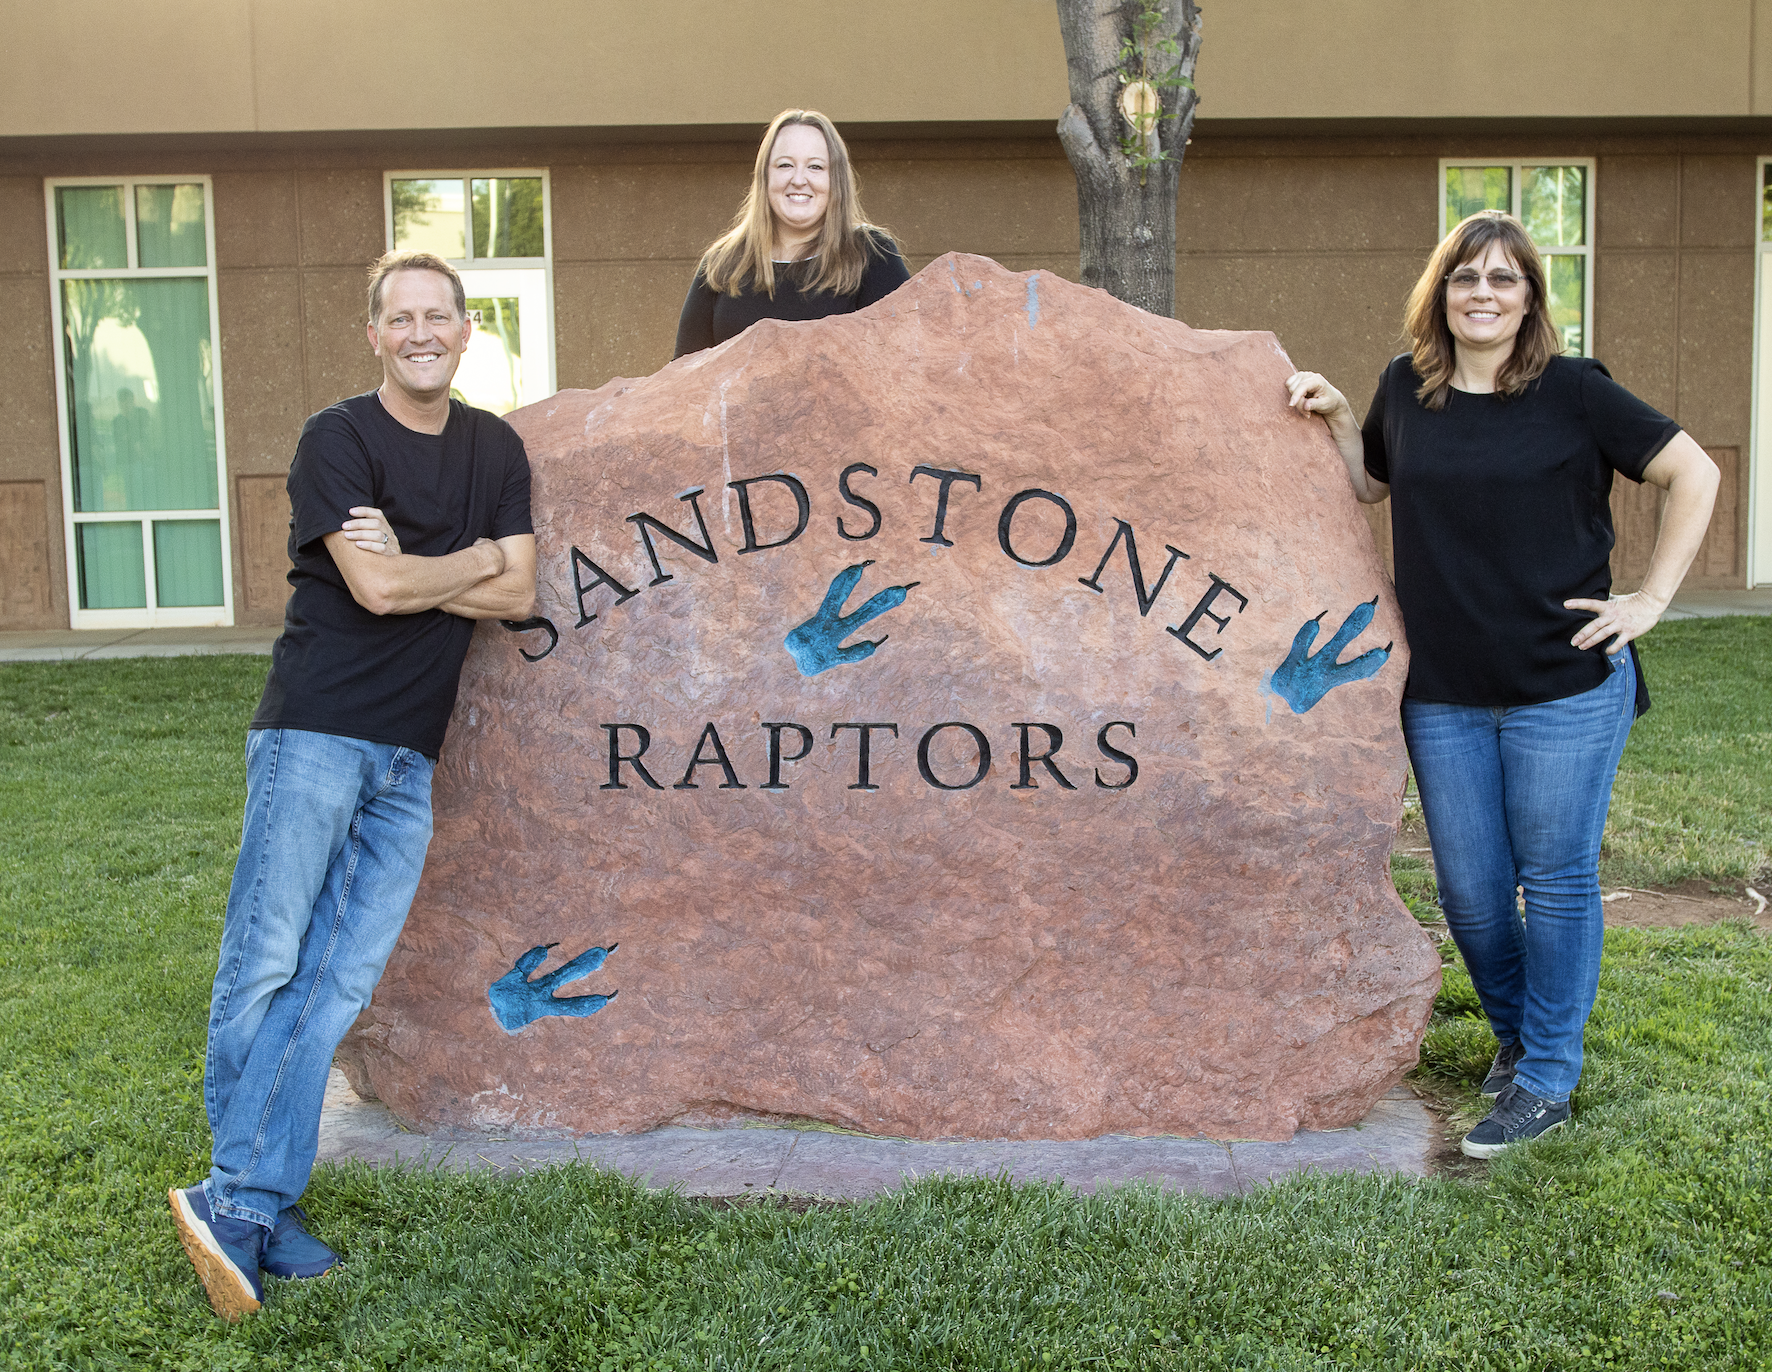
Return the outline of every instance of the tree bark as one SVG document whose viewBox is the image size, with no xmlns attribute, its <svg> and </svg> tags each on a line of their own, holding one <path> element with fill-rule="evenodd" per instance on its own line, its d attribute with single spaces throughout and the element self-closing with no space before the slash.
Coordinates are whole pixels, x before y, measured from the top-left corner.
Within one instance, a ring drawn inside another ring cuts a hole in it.
<svg viewBox="0 0 1772 1372">
<path fill-rule="evenodd" d="M 1071 100 L 1056 129 L 1075 172 L 1078 192 L 1082 280 L 1148 312 L 1174 316 L 1177 187 L 1180 168 L 1195 115 L 1198 94 L 1189 86 L 1161 86 L 1162 108 L 1155 135 L 1164 159 L 1142 168 L 1134 165 L 1121 146 L 1134 132 L 1118 106 L 1123 83 L 1122 44 L 1133 39 L 1141 0 L 1056 0 L 1066 56 Z M 1159 0 L 1161 18 L 1148 37 L 1151 46 L 1170 38 L 1179 46 L 1179 54 L 1152 54 L 1152 67 L 1178 66 L 1175 74 L 1192 81 L 1201 39 L 1200 15 L 1194 0 Z M 1137 76 L 1135 56 L 1130 73 Z"/>
</svg>

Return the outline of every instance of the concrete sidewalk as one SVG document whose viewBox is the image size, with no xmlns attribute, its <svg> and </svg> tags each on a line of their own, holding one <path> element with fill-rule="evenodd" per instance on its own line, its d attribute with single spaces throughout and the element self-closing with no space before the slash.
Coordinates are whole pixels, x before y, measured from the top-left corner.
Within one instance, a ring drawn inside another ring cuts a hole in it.
<svg viewBox="0 0 1772 1372">
<path fill-rule="evenodd" d="M 1663 621 L 1700 618 L 1713 618 L 1734 615 L 1772 615 L 1772 587 L 1761 587 L 1751 590 L 1704 590 L 1683 592 L 1674 599 L 1663 617 Z"/>
<path fill-rule="evenodd" d="M 0 662 L 91 660 L 132 657 L 203 655 L 228 653 L 268 654 L 281 626 L 244 626 L 240 627 L 14 631 L 0 632 Z M 1664 617 L 1666 621 L 1739 615 L 1772 615 L 1772 587 L 1751 590 L 1690 592 L 1677 598 Z"/>
<path fill-rule="evenodd" d="M 358 1098 L 340 1070 L 334 1069 L 325 1098 L 318 1159 L 518 1173 L 560 1163 L 585 1162 L 632 1177 L 650 1188 L 677 1188 L 686 1196 L 723 1199 L 771 1195 L 860 1201 L 895 1189 L 907 1180 L 934 1175 L 1008 1176 L 1015 1181 L 1061 1181 L 1086 1194 L 1099 1185 L 1143 1181 L 1168 1189 L 1221 1196 L 1301 1171 L 1427 1175 L 1439 1128 L 1437 1120 L 1405 1086 L 1391 1091 L 1359 1125 L 1337 1131 L 1300 1133 L 1282 1143 L 1117 1136 L 1070 1142 L 1012 1141 L 923 1142 L 804 1129 L 761 1127 L 710 1129 L 668 1127 L 637 1135 L 596 1135 L 564 1140 L 520 1140 L 456 1132 L 417 1133 L 404 1131 L 383 1104 Z"/>
<path fill-rule="evenodd" d="M 97 630 L 0 631 L 0 662 L 93 660 L 119 658 L 227 654 L 267 655 L 281 630 L 280 626 L 255 626 Z"/>
</svg>

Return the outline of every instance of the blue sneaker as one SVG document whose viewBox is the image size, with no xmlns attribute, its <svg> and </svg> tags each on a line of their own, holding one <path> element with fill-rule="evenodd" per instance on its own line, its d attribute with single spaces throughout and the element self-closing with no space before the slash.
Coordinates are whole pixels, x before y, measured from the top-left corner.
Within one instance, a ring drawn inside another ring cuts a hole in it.
<svg viewBox="0 0 1772 1372">
<path fill-rule="evenodd" d="M 231 1322 L 238 1322 L 245 1314 L 258 1310 L 263 1302 L 263 1288 L 258 1269 L 267 1231 L 263 1226 L 247 1221 L 212 1215 L 202 1183 L 189 1188 L 169 1190 L 168 1197 L 177 1225 L 179 1238 L 204 1287 L 214 1313 Z"/>
<path fill-rule="evenodd" d="M 263 1270 L 279 1278 L 305 1279 L 321 1276 L 340 1261 L 339 1255 L 307 1230 L 308 1218 L 300 1206 L 291 1206 L 283 1211 L 266 1241 L 260 1264 Z"/>
</svg>

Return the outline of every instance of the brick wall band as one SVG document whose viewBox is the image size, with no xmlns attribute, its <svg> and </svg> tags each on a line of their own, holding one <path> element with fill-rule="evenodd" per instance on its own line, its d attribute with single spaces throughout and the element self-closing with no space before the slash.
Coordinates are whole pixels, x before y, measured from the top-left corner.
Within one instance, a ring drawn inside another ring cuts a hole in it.
<svg viewBox="0 0 1772 1372">
<path fill-rule="evenodd" d="M 384 249 L 383 170 L 549 167 L 551 177 L 557 382 L 591 388 L 617 375 L 647 375 L 669 359 L 678 308 L 700 249 L 724 226 L 744 188 L 754 148 L 748 142 L 456 145 L 441 137 L 334 148 L 219 147 L 203 153 L 131 143 L 125 151 L 0 156 L 0 281 L 14 312 L 0 348 L 0 483 L 41 487 L 43 520 L 25 518 L 31 496 L 11 494 L 0 528 L 0 581 L 0 628 L 68 623 L 42 177 L 207 172 L 213 179 L 237 622 L 274 624 L 281 615 L 281 483 L 301 420 L 316 408 L 375 385 L 380 372 L 362 337 L 364 266 Z M 1327 373 L 1362 411 L 1383 361 L 1401 348 L 1400 305 L 1434 240 L 1440 157 L 1596 156 L 1595 352 L 1623 384 L 1680 420 L 1725 468 L 1714 528 L 1687 585 L 1739 586 L 1743 577 L 1750 421 L 1756 153 L 1767 151 L 1741 135 L 1641 136 L 1225 136 L 1201 128 L 1180 181 L 1177 314 L 1198 327 L 1274 329 L 1296 364 Z M 854 148 L 869 212 L 903 238 L 914 270 L 950 248 L 985 254 L 1012 268 L 1077 276 L 1076 184 L 1054 137 L 858 139 Z M 1619 584 L 1634 584 L 1653 534 L 1654 492 L 1619 491 Z M 1371 512 L 1381 547 L 1387 542 L 1383 507 Z"/>
</svg>

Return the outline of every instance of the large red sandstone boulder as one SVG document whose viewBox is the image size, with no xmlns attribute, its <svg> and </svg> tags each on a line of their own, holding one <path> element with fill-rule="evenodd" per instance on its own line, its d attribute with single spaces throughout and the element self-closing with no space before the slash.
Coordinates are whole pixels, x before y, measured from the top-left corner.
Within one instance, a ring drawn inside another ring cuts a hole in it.
<svg viewBox="0 0 1772 1372">
<path fill-rule="evenodd" d="M 1270 334 L 1196 331 L 1057 278 L 959 255 L 942 258 L 876 307 L 816 323 L 768 323 L 647 378 L 565 393 L 512 415 L 533 460 L 542 591 L 531 629 L 479 628 L 436 781 L 436 833 L 420 894 L 375 1000 L 346 1047 L 355 1079 L 409 1120 L 514 1131 L 625 1131 L 744 1115 L 807 1117 L 889 1135 L 1066 1139 L 1122 1132 L 1271 1138 L 1354 1122 L 1413 1064 L 1439 979 L 1438 958 L 1387 879 L 1406 766 L 1396 714 L 1407 662 L 1393 595 L 1326 431 L 1285 408 L 1286 358 Z"/>
</svg>

